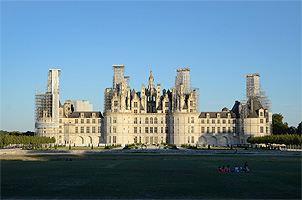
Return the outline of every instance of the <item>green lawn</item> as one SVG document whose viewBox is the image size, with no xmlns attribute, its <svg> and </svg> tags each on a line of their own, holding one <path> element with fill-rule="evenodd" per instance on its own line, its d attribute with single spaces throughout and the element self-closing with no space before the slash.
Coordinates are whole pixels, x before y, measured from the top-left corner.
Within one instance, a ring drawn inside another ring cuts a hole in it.
<svg viewBox="0 0 302 200">
<path fill-rule="evenodd" d="M 235 198 L 240 199 L 301 199 L 301 156 L 267 156 L 245 155 L 198 155 L 194 156 L 180 155 L 128 155 L 95 155 L 67 156 L 73 160 L 66 163 L 66 156 L 41 156 L 50 161 L 1 161 L 1 198 L 8 198 L 111 198 L 146 198 L 150 199 L 167 198 L 175 198 L 190 199 L 194 198 L 215 199 Z M 218 165 L 242 166 L 246 160 L 252 173 L 225 173 L 217 171 Z"/>
</svg>

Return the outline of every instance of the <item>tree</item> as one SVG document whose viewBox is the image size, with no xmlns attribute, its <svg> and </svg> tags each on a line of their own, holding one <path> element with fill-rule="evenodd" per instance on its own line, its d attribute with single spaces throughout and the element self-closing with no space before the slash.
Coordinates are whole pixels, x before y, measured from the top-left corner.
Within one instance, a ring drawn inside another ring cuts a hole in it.
<svg viewBox="0 0 302 200">
<path fill-rule="evenodd" d="M 287 133 L 287 131 L 289 128 L 287 123 L 283 123 L 283 117 L 281 113 L 277 114 L 273 114 L 272 118 L 273 132 L 274 135 L 278 135 Z"/>
<path fill-rule="evenodd" d="M 302 127 L 302 122 L 300 122 L 297 128 L 296 133 L 299 135 L 301 135 L 302 130 L 301 127 L 302 129 L 301 125 Z"/>
</svg>

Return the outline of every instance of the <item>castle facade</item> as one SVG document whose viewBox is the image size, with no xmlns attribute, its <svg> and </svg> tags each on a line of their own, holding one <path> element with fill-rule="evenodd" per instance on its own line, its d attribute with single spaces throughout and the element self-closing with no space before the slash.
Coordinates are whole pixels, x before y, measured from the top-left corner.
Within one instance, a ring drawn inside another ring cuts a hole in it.
<svg viewBox="0 0 302 200">
<path fill-rule="evenodd" d="M 199 112 L 198 89 L 192 89 L 190 85 L 190 68 L 184 68 L 176 69 L 175 87 L 167 90 L 161 88 L 160 84 L 155 85 L 152 70 L 150 72 L 148 86 L 142 85 L 141 90 L 136 91 L 129 86 L 130 76 L 124 76 L 125 65 L 113 65 L 114 72 L 113 81 L 113 87 L 105 89 L 103 116 L 100 111 L 93 111 L 92 106 L 86 101 L 66 101 L 63 106 L 59 101 L 59 76 L 60 70 L 50 70 L 48 80 L 48 92 L 36 94 L 36 135 L 55 137 L 58 144 L 88 145 L 109 144 L 107 145 L 119 144 L 123 145 L 136 143 L 153 144 L 170 143 L 179 146 L 183 144 L 225 146 L 237 144 L 247 144 L 247 137 L 269 135 L 271 132 L 271 116 L 266 99 L 261 93 L 259 86 L 259 74 L 247 74 L 247 101 L 242 103 L 237 100 L 232 109 L 224 108 L 220 111 L 214 112 Z M 52 102 L 46 107 L 47 99 Z"/>
</svg>

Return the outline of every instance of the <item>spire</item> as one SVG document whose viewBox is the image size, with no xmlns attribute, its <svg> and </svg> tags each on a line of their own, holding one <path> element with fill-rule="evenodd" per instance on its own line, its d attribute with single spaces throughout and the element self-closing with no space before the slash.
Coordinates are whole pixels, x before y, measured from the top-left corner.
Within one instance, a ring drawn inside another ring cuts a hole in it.
<svg viewBox="0 0 302 200">
<path fill-rule="evenodd" d="M 152 70 L 151 68 L 149 79 L 149 84 L 148 89 L 154 89 L 154 78 L 152 74 Z"/>
</svg>

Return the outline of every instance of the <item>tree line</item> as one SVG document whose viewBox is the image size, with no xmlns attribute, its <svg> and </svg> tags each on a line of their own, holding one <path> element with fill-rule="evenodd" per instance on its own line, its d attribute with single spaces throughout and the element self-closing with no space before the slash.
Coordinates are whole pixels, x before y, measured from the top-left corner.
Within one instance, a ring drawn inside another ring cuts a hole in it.
<svg viewBox="0 0 302 200">
<path fill-rule="evenodd" d="M 55 139 L 53 136 L 52 138 L 43 136 L 42 137 L 38 136 L 34 136 L 18 135 L 20 136 L 5 134 L 7 135 L 0 135 L 0 144 L 1 148 L 2 148 L 7 145 L 14 144 L 38 144 L 51 143 L 55 143 Z"/>
<path fill-rule="evenodd" d="M 272 135 L 257 137 L 252 137 L 248 138 L 247 142 L 251 143 L 252 144 L 277 144 L 294 145 L 301 145 L 302 136 L 301 135 L 297 135 L 286 134 L 282 135 Z"/>
</svg>

